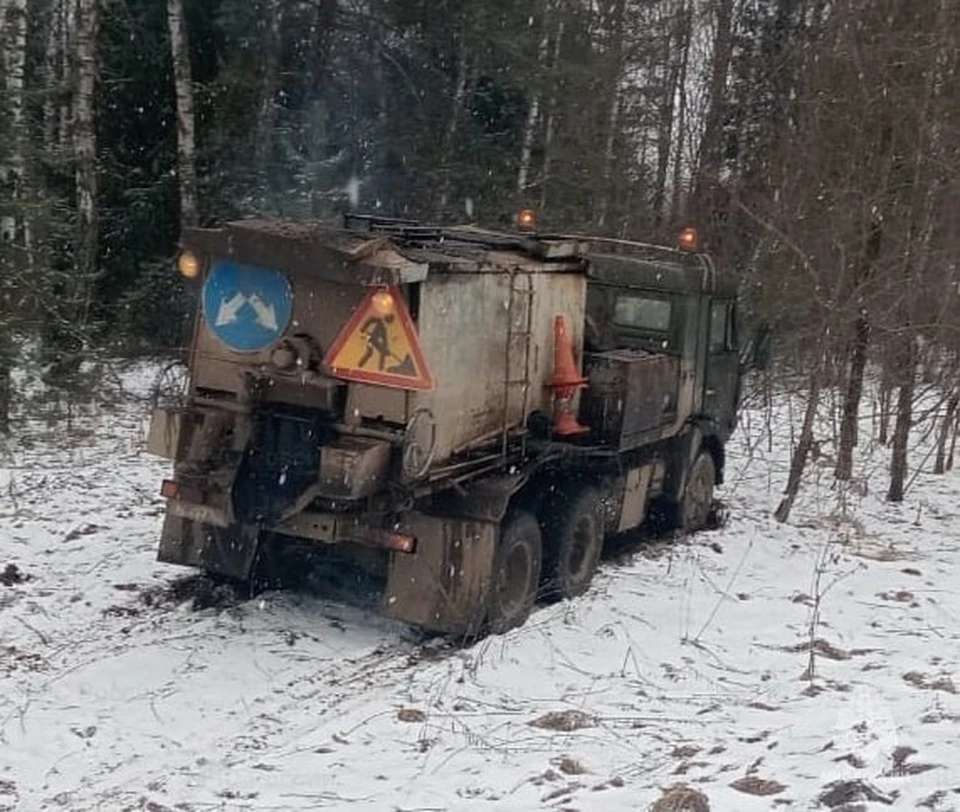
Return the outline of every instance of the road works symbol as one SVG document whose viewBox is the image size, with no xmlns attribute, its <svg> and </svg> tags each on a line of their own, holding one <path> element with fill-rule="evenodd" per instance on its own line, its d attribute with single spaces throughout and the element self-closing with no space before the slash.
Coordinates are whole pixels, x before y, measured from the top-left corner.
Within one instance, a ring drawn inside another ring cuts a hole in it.
<svg viewBox="0 0 960 812">
<path fill-rule="evenodd" d="M 293 299 L 289 283 L 284 275 L 274 270 L 242 265 L 222 260 L 214 266 L 204 285 L 203 294 L 204 316 L 211 331 L 222 343 L 233 351 L 252 352 L 264 349 L 274 342 L 286 329 L 291 319 Z"/>
<path fill-rule="evenodd" d="M 432 377 L 420 347 L 417 333 L 398 287 L 371 289 L 327 353 L 325 363 L 334 376 L 347 380 L 409 390 L 429 390 L 433 388 Z"/>
</svg>

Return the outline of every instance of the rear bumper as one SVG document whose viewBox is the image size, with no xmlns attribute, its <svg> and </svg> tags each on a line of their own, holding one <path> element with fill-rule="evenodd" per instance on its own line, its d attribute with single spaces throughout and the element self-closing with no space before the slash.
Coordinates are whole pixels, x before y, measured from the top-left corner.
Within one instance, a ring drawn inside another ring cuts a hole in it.
<svg viewBox="0 0 960 812">
<path fill-rule="evenodd" d="M 497 523 L 439 517 L 411 512 L 389 528 L 378 527 L 354 517 L 330 514 L 303 513 L 269 530 L 287 536 L 325 544 L 352 543 L 388 551 L 387 581 L 381 598 L 380 611 L 385 616 L 435 632 L 467 634 L 478 630 L 484 621 L 498 530 Z M 251 576 L 262 534 L 255 526 L 231 523 L 214 508 L 171 500 L 164 524 L 158 559 L 163 562 L 193 567 L 245 581 Z"/>
</svg>

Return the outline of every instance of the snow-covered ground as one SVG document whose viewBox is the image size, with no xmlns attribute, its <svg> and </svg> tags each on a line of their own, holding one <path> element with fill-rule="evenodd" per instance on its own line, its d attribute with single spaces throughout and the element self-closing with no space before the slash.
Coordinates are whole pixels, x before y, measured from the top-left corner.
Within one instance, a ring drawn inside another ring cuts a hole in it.
<svg viewBox="0 0 960 812">
<path fill-rule="evenodd" d="M 310 594 L 270 594 L 244 604 L 214 593 L 197 609 L 182 570 L 154 562 L 162 505 L 157 488 L 168 467 L 141 450 L 147 403 L 134 399 L 47 425 L 39 413 L 17 426 L 17 436 L 0 463 L 0 809 L 130 810 L 285 809 L 456 810 L 496 808 L 711 810 L 823 809 L 960 809 L 960 698 L 956 693 L 960 627 L 960 470 L 938 478 L 921 470 L 901 507 L 884 504 L 886 450 L 859 454 L 860 482 L 846 493 L 846 513 L 833 486 L 828 449 L 816 460 L 788 525 L 770 519 L 785 479 L 790 443 L 789 417 L 802 407 L 783 396 L 771 414 L 748 410 L 731 449 L 728 484 L 721 494 L 731 514 L 726 527 L 675 544 L 651 543 L 604 565 L 590 593 L 577 601 L 541 608 L 522 629 L 455 651 L 424 644 L 398 625 Z M 145 394 L 149 377 L 142 368 L 124 376 L 133 393 Z M 926 444 L 912 453 L 914 464 L 925 458 Z M 869 446 L 870 420 L 864 420 L 864 446 Z"/>
</svg>

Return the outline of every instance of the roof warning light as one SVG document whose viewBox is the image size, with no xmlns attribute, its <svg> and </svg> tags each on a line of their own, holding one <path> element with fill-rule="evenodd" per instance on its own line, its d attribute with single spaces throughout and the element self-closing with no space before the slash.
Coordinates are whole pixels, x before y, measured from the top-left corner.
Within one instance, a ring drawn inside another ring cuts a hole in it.
<svg viewBox="0 0 960 812">
<path fill-rule="evenodd" d="M 678 237 L 678 243 L 681 250 L 695 252 L 699 250 L 700 241 L 698 231 L 694 228 L 689 226 L 682 229 Z"/>
</svg>

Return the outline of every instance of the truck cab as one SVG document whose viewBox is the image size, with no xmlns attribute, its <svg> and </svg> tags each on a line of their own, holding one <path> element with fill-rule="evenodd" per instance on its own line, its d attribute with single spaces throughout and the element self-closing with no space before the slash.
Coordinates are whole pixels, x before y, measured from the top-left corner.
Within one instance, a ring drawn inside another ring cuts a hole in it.
<svg viewBox="0 0 960 812">
<path fill-rule="evenodd" d="M 689 418 L 702 424 L 724 444 L 735 428 L 740 396 L 741 368 L 740 361 L 741 347 L 737 321 L 737 291 L 732 279 L 719 275 L 708 255 L 688 253 L 675 249 L 596 239 L 591 256 L 587 305 L 588 340 L 595 349 L 626 347 L 678 358 L 682 374 L 693 380 Z"/>
</svg>

